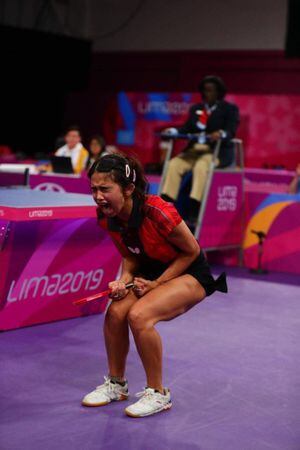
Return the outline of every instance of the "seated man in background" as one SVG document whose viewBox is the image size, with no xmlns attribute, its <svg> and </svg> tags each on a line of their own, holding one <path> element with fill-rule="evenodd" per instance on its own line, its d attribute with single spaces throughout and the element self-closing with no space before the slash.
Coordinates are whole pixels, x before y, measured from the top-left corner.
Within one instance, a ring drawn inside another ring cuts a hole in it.
<svg viewBox="0 0 300 450">
<path fill-rule="evenodd" d="M 83 146 L 81 142 L 81 133 L 79 127 L 73 126 L 68 128 L 65 134 L 65 140 L 66 144 L 58 149 L 55 153 L 55 156 L 62 156 L 71 158 L 72 165 L 74 173 L 79 174 L 85 169 L 89 154 L 87 150 Z"/>
<path fill-rule="evenodd" d="M 300 193 L 300 164 L 298 164 L 296 168 L 296 172 L 294 177 L 289 186 L 289 188 L 288 192 L 291 194 L 295 194 Z"/>
<path fill-rule="evenodd" d="M 162 190 L 161 197 L 167 201 L 176 202 L 178 195 L 182 177 L 188 171 L 193 170 L 192 188 L 190 194 L 190 221 L 194 222 L 198 215 L 199 210 L 207 177 L 208 169 L 213 157 L 213 150 L 217 141 L 221 138 L 221 145 L 219 155 L 219 162 L 218 167 L 226 167 L 233 163 L 234 156 L 233 145 L 230 141 L 235 135 L 239 122 L 239 111 L 236 105 L 229 103 L 224 100 L 226 93 L 226 87 L 221 78 L 214 76 L 207 76 L 199 83 L 199 90 L 202 96 L 202 102 L 191 107 L 187 121 L 182 127 L 176 128 L 170 128 L 166 130 L 172 135 L 179 133 L 185 134 L 190 133 L 201 133 L 200 140 L 195 139 L 191 141 L 183 152 L 170 160 L 165 181 Z"/>
</svg>

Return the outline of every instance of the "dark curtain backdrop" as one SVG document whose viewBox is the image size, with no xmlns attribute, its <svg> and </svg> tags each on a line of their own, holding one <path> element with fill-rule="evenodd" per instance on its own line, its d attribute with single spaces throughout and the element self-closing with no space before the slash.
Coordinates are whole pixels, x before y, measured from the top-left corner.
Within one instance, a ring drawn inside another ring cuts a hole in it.
<svg viewBox="0 0 300 450">
<path fill-rule="evenodd" d="M 0 30 L 1 52 L 1 71 L 0 94 L 1 102 L 0 115 L 0 144 L 8 144 L 16 151 L 22 151 L 30 155 L 51 150 L 56 138 L 62 131 L 66 97 L 71 91 L 84 89 L 87 85 L 90 65 L 90 43 L 82 40 L 47 33 L 1 26 Z"/>
</svg>

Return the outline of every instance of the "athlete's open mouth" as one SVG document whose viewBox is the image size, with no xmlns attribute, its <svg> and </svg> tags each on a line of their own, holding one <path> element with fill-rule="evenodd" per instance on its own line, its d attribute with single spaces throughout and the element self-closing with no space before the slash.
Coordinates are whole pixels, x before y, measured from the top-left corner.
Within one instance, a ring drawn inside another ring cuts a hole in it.
<svg viewBox="0 0 300 450">
<path fill-rule="evenodd" d="M 106 201 L 101 201 L 103 202 L 98 203 L 101 209 L 104 213 L 107 213 L 112 211 L 112 208 L 110 203 Z"/>
</svg>

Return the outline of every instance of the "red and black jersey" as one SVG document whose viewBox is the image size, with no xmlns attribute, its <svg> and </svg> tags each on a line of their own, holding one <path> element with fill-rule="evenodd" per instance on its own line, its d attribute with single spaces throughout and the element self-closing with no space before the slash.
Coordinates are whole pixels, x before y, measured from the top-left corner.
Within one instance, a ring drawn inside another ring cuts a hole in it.
<svg viewBox="0 0 300 450">
<path fill-rule="evenodd" d="M 161 264 L 166 265 L 176 258 L 179 250 L 167 240 L 167 237 L 182 220 L 174 205 L 166 202 L 158 196 L 152 195 L 147 195 L 144 203 L 135 196 L 133 198 L 133 207 L 126 229 L 122 226 L 116 217 L 113 218 L 99 217 L 99 225 L 108 231 L 112 238 L 118 242 L 122 249 L 122 253 L 136 256 L 140 261 L 141 265 L 146 267 L 155 263 L 156 267 Z"/>
<path fill-rule="evenodd" d="M 118 244 L 122 251 L 123 255 L 133 255 L 138 258 L 140 263 L 139 268 L 139 274 L 149 279 L 155 279 L 163 273 L 169 265 L 177 256 L 180 251 L 176 246 L 169 242 L 167 238 L 177 225 L 181 223 L 182 219 L 173 204 L 167 203 L 158 196 L 148 195 L 144 203 L 134 195 L 132 212 L 126 227 L 119 221 L 117 217 L 112 218 L 100 217 L 100 210 L 98 215 L 99 221 L 99 225 L 108 231 L 111 236 Z M 209 266 L 202 251 L 192 263 L 184 272 L 191 275 L 198 280 L 204 288 L 207 295 L 211 295 L 216 289 L 227 293 L 226 277 L 224 273 L 215 281 L 210 272 Z"/>
</svg>

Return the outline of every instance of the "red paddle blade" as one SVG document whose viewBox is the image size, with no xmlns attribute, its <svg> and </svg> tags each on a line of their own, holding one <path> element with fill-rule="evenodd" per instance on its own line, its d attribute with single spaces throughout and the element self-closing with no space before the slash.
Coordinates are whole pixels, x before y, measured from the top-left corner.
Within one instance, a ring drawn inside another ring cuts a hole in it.
<svg viewBox="0 0 300 450">
<path fill-rule="evenodd" d="M 106 290 L 93 296 L 91 296 L 84 298 L 81 299 L 73 302 L 73 305 L 77 305 L 76 306 L 85 304 L 95 300 L 97 300 L 105 296 L 110 295 L 108 294 L 112 291 L 109 289 L 107 290 Z"/>
</svg>

